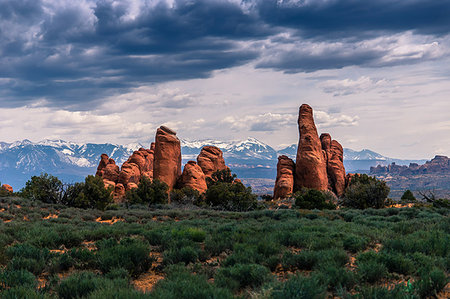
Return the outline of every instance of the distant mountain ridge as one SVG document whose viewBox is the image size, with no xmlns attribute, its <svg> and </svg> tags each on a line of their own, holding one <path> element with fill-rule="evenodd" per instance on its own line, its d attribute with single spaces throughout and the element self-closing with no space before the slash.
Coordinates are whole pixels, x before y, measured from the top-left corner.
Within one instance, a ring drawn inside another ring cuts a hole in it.
<svg viewBox="0 0 450 299">
<path fill-rule="evenodd" d="M 89 143 L 79 143 L 60 140 L 48 140 L 33 142 L 29 140 L 17 141 L 12 143 L 0 142 L 0 182 L 7 183 L 13 186 L 15 190 L 21 189 L 31 176 L 46 172 L 57 176 L 65 182 L 73 182 L 83 180 L 85 176 L 95 173 L 101 153 L 106 153 L 120 165 L 127 160 L 133 151 L 141 147 L 148 148 L 150 144 L 135 143 L 124 145 L 105 143 L 101 144 Z M 183 164 L 190 160 L 195 160 L 201 149 L 205 145 L 215 145 L 223 151 L 226 162 L 241 179 L 251 179 L 274 180 L 276 175 L 277 157 L 283 154 L 295 159 L 297 147 L 296 143 L 277 151 L 270 146 L 254 138 L 248 138 L 244 140 L 229 141 L 205 140 L 190 141 L 181 139 Z M 349 149 L 344 149 L 344 164 L 348 172 L 357 171 L 369 172 L 370 166 L 387 165 L 393 163 L 410 165 L 411 160 L 401 160 L 388 158 L 369 150 L 356 151 Z M 414 160 L 413 163 L 424 163 L 426 160 Z"/>
</svg>

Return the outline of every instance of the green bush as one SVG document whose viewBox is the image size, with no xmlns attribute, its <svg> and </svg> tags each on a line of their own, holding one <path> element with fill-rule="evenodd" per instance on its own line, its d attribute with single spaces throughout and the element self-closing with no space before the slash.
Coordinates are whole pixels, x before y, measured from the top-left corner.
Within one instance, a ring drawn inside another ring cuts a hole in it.
<svg viewBox="0 0 450 299">
<path fill-rule="evenodd" d="M 235 264 L 234 266 L 228 267 L 222 267 L 217 270 L 215 277 L 215 282 L 218 286 L 222 287 L 226 287 L 233 290 L 241 289 L 247 287 L 258 287 L 271 279 L 271 275 L 269 270 L 265 267 L 261 265 L 255 264 Z"/>
<path fill-rule="evenodd" d="M 7 269 L 12 270 L 18 270 L 23 269 L 31 272 L 35 274 L 40 274 L 44 269 L 49 258 L 50 258 L 50 252 L 46 249 L 40 249 L 28 244 L 18 244 L 8 248 L 6 251 L 6 255 L 11 259 L 7 265 Z"/>
<path fill-rule="evenodd" d="M 412 274 L 414 272 L 415 268 L 413 261 L 401 254 L 396 252 L 382 252 L 379 257 L 379 260 L 385 264 L 389 272 L 393 272 L 406 275 Z"/>
<path fill-rule="evenodd" d="M 374 283 L 385 277 L 387 273 L 387 269 L 385 265 L 377 260 L 370 259 L 368 260 L 357 261 L 357 267 L 358 273 L 362 280 L 366 282 L 373 283 Z"/>
<path fill-rule="evenodd" d="M 344 206 L 359 209 L 375 208 L 378 209 L 385 207 L 388 202 L 387 196 L 389 195 L 390 189 L 384 181 L 376 179 L 375 177 L 371 177 L 365 174 L 357 174 L 351 178 L 349 185 L 346 190 L 344 195 L 343 204 Z"/>
<path fill-rule="evenodd" d="M 352 234 L 346 236 L 343 240 L 343 244 L 344 248 L 345 249 L 354 253 L 363 250 L 367 247 L 368 243 L 368 239 L 363 237 Z"/>
<path fill-rule="evenodd" d="M 89 175 L 85 179 L 85 183 L 76 183 L 68 187 L 63 198 L 63 203 L 70 206 L 85 209 L 90 208 L 94 208 L 98 209 L 103 210 L 112 202 L 112 188 L 106 188 L 102 178 L 101 177 Z"/>
<path fill-rule="evenodd" d="M 321 265 L 319 271 L 318 276 L 323 283 L 323 284 L 328 285 L 330 289 L 338 290 L 344 288 L 348 290 L 352 289 L 355 284 L 356 284 L 357 280 L 354 273 L 345 269 L 345 268 L 338 266 L 333 263 L 329 264 L 325 264 Z"/>
<path fill-rule="evenodd" d="M 163 258 L 163 263 L 166 265 L 182 263 L 187 264 L 196 262 L 199 256 L 199 251 L 196 249 L 190 246 L 183 246 L 185 247 L 171 249 L 165 252 Z"/>
<path fill-rule="evenodd" d="M 220 183 L 233 183 L 236 178 L 236 175 L 231 173 L 231 171 L 228 167 L 227 169 L 215 171 L 211 176 L 212 177 L 207 177 L 206 180 L 208 188 L 213 185 Z"/>
<path fill-rule="evenodd" d="M 174 298 L 182 299 L 199 298 L 229 299 L 234 298 L 230 291 L 226 289 L 218 287 L 207 282 L 205 277 L 201 275 L 193 275 L 188 272 L 182 267 L 170 267 L 167 272 L 168 272 L 167 277 L 156 284 L 151 294 L 151 298 L 159 299 Z"/>
<path fill-rule="evenodd" d="M 0 290 L 5 290 L 10 288 L 19 287 L 34 288 L 37 286 L 37 282 L 36 278 L 33 274 L 26 270 L 21 269 L 19 270 L 6 270 L 0 272 Z"/>
<path fill-rule="evenodd" d="M 180 189 L 173 189 L 170 194 L 171 203 L 172 202 L 183 204 L 188 204 L 201 205 L 203 202 L 203 197 L 200 193 L 199 191 L 189 187 L 184 187 Z"/>
<path fill-rule="evenodd" d="M 415 201 L 416 201 L 416 199 L 413 193 L 412 193 L 409 189 L 405 191 L 401 197 L 401 200 L 406 202 Z"/>
<path fill-rule="evenodd" d="M 413 286 L 417 293 L 421 298 L 425 298 L 430 296 L 434 296 L 441 291 L 445 287 L 449 280 L 446 274 L 441 270 L 436 268 L 429 272 L 427 270 L 420 274 L 420 279 L 415 282 Z"/>
<path fill-rule="evenodd" d="M 3 299 L 16 299 L 20 298 L 33 299 L 41 299 L 54 298 L 52 297 L 30 288 L 22 286 L 23 287 L 17 287 L 6 290 L 2 292 L 1 297 Z"/>
<path fill-rule="evenodd" d="M 325 298 L 326 289 L 326 285 L 320 282 L 320 280 L 317 276 L 311 277 L 304 277 L 300 275 L 297 275 L 292 277 L 285 282 L 274 288 L 272 294 L 272 298 L 277 299 L 283 299 L 287 298 L 294 299 L 312 299 Z"/>
<path fill-rule="evenodd" d="M 110 280 L 97 275 L 91 272 L 79 272 L 81 273 L 76 273 L 70 276 L 64 280 L 56 287 L 56 291 L 59 297 L 65 299 L 79 298 L 88 296 L 91 293 L 97 290 L 101 290 L 123 288 L 128 288 L 128 281 L 124 280 Z"/>
<path fill-rule="evenodd" d="M 110 244 L 107 246 L 100 247 L 97 253 L 98 265 L 99 268 L 104 274 L 118 268 L 123 268 L 127 270 L 131 276 L 136 277 L 140 274 L 148 270 L 153 260 L 149 255 L 150 249 L 148 245 L 139 240 L 126 238 L 128 239 L 122 239 L 120 243 Z"/>
<path fill-rule="evenodd" d="M 306 251 L 300 251 L 299 253 L 295 254 L 288 252 L 283 256 L 282 260 L 282 264 L 283 268 L 293 270 L 297 269 L 304 270 L 310 270 L 318 263 L 319 259 L 317 252 L 310 251 L 304 250 Z"/>
<path fill-rule="evenodd" d="M 126 198 L 129 204 L 146 204 L 150 205 L 157 204 L 163 204 L 167 203 L 168 199 L 168 188 L 167 184 L 156 179 L 152 181 L 146 176 L 142 176 L 139 184 L 137 188 L 130 190 L 126 193 Z"/>
<path fill-rule="evenodd" d="M 28 199 L 41 201 L 45 203 L 60 203 L 62 199 L 63 193 L 63 184 L 58 178 L 48 174 L 44 173 L 39 176 L 32 176 L 31 179 L 27 181 L 24 188 L 20 191 L 20 195 Z"/>
<path fill-rule="evenodd" d="M 313 189 L 304 188 L 303 190 L 297 191 L 294 195 L 295 200 L 295 204 L 298 208 L 303 209 L 334 209 L 337 207 L 331 202 L 332 198 L 329 193 Z"/>
<path fill-rule="evenodd" d="M 205 194 L 206 200 L 206 204 L 211 206 L 223 208 L 227 210 L 240 211 L 246 211 L 251 210 L 256 208 L 257 204 L 257 196 L 253 194 L 250 187 L 246 188 L 241 182 L 235 182 L 231 183 L 225 182 L 217 182 L 210 185 L 207 190 Z"/>
</svg>

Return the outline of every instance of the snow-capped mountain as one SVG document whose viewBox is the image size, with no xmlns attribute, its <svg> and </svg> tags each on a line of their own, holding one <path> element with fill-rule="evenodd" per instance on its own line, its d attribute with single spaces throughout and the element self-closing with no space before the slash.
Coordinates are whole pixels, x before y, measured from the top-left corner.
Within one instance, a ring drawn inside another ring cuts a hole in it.
<svg viewBox="0 0 450 299">
<path fill-rule="evenodd" d="M 134 143 L 126 145 L 110 144 L 78 143 L 61 140 L 46 140 L 35 142 L 27 140 L 10 143 L 0 142 L 0 182 L 11 184 L 15 190 L 22 188 L 31 176 L 40 174 L 45 172 L 56 176 L 66 182 L 82 181 L 88 174 L 95 174 L 101 153 L 105 153 L 120 165 L 136 150 L 141 147 L 149 148 L 149 144 Z M 277 156 L 284 154 L 295 159 L 297 148 L 296 143 L 281 150 L 277 151 L 270 146 L 254 138 L 248 138 L 244 140 L 229 141 L 207 140 L 199 140 L 195 141 L 181 140 L 181 148 L 183 160 L 183 164 L 190 160 L 195 160 L 202 147 L 206 145 L 213 145 L 219 147 L 223 152 L 227 165 L 242 179 L 266 179 L 275 180 L 276 173 Z M 344 163 L 347 171 L 351 172 L 358 171 L 369 171 L 370 167 L 380 164 L 389 164 L 393 162 L 406 165 L 412 162 L 423 164 L 426 160 L 412 161 L 391 159 L 369 150 L 356 151 L 349 149 L 344 149 Z"/>
</svg>

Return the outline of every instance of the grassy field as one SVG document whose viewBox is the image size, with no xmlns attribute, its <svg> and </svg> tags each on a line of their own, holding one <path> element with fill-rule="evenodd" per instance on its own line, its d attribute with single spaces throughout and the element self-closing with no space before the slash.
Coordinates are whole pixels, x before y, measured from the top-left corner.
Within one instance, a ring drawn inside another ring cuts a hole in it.
<svg viewBox="0 0 450 299">
<path fill-rule="evenodd" d="M 430 297 L 449 298 L 448 276 L 450 263 L 450 229 L 449 210 L 426 207 L 355 210 L 314 211 L 294 209 L 262 210 L 247 212 L 227 212 L 205 209 L 162 206 L 152 209 L 143 206 L 121 207 L 106 211 L 78 209 L 9 197 L 0 198 L 0 290 L 2 298 L 334 298 L 425 298 Z"/>
</svg>

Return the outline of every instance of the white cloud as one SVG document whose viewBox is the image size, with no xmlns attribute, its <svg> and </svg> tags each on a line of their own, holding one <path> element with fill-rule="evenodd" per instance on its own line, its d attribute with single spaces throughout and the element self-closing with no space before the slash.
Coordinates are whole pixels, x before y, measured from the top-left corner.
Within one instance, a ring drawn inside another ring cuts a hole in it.
<svg viewBox="0 0 450 299">
<path fill-rule="evenodd" d="M 326 93 L 330 93 L 336 96 L 343 96 L 353 94 L 366 92 L 370 91 L 374 89 L 379 89 L 382 91 L 386 91 L 387 88 L 392 87 L 390 82 L 385 79 L 374 79 L 366 76 L 362 76 L 357 79 L 353 80 L 352 79 L 334 80 L 329 80 L 323 81 L 318 84 L 318 87 L 322 89 Z"/>
</svg>

